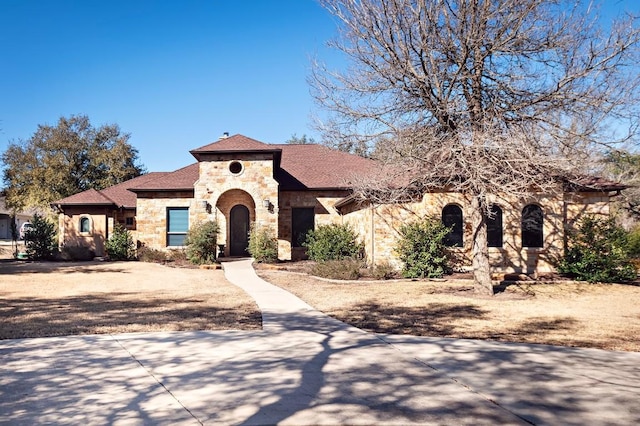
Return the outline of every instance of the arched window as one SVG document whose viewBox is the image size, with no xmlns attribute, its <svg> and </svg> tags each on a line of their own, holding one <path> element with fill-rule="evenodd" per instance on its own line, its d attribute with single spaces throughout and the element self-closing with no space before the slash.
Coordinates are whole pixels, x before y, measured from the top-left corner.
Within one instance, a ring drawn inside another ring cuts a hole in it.
<svg viewBox="0 0 640 426">
<path fill-rule="evenodd" d="M 533 204 L 529 204 L 524 207 L 522 211 L 521 225 L 522 247 L 543 247 L 543 212 L 540 206 Z"/>
<path fill-rule="evenodd" d="M 487 235 L 488 247 L 502 247 L 503 245 L 502 211 L 500 207 L 494 204 L 491 208 L 491 213 L 487 216 L 486 220 L 487 226 Z"/>
<path fill-rule="evenodd" d="M 452 229 L 445 238 L 445 245 L 453 247 L 463 247 L 463 215 L 462 210 L 458 205 L 449 204 L 442 209 L 442 221 L 445 226 Z"/>
<path fill-rule="evenodd" d="M 82 217 L 80 220 L 80 232 L 83 233 L 90 233 L 91 231 L 91 223 L 89 218 L 87 217 Z"/>
</svg>

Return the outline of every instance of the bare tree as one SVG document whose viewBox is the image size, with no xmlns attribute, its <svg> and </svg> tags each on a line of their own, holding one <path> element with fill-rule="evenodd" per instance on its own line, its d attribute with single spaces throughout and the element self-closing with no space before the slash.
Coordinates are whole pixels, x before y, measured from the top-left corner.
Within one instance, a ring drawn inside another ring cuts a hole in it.
<svg viewBox="0 0 640 426">
<path fill-rule="evenodd" d="M 558 179 L 576 171 L 576 165 L 585 164 L 593 150 L 630 137 L 635 133 L 638 115 L 638 49 L 640 33 L 634 16 L 621 17 L 605 29 L 590 2 L 546 0 L 320 0 L 324 7 L 339 20 L 339 36 L 330 44 L 348 57 L 349 69 L 334 71 L 317 62 L 310 80 L 316 100 L 329 111 L 330 118 L 321 127 L 323 138 L 339 148 L 357 152 L 372 151 L 390 165 L 379 180 L 362 182 L 356 193 L 370 200 L 386 202 L 424 191 L 445 189 L 466 194 L 472 207 L 474 277 L 477 291 L 492 293 L 487 246 L 487 215 L 496 194 L 515 197 L 530 195 L 532 190 L 549 191 L 558 189 Z"/>
</svg>

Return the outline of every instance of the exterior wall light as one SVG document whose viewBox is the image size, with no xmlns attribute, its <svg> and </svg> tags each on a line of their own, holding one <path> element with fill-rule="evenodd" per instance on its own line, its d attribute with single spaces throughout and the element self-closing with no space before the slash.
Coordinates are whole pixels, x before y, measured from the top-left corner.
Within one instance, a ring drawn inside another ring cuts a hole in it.
<svg viewBox="0 0 640 426">
<path fill-rule="evenodd" d="M 268 199 L 264 199 L 263 202 L 263 207 L 268 208 L 271 206 L 270 200 Z"/>
</svg>

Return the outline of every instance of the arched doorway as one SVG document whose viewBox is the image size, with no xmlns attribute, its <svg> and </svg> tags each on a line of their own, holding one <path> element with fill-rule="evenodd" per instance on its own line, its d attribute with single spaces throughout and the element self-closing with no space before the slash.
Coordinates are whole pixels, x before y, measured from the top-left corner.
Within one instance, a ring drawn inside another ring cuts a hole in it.
<svg viewBox="0 0 640 426">
<path fill-rule="evenodd" d="M 229 225 L 230 234 L 229 235 L 229 252 L 230 256 L 244 256 L 248 255 L 248 240 L 250 219 L 249 210 L 246 206 L 239 204 L 232 207 L 230 212 Z"/>
</svg>

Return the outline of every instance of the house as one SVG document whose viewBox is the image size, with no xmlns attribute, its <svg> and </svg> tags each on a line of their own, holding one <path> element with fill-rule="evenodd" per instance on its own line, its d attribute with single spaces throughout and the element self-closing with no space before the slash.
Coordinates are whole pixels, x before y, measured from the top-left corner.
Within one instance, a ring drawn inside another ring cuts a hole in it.
<svg viewBox="0 0 640 426">
<path fill-rule="evenodd" d="M 98 255 L 104 255 L 105 242 L 117 222 L 130 230 L 139 245 L 161 250 L 180 249 L 190 225 L 207 220 L 217 220 L 221 230 L 218 240 L 227 256 L 243 256 L 247 254 L 248 234 L 252 224 L 272 229 L 278 241 L 278 257 L 282 260 L 297 260 L 306 257 L 302 243 L 307 232 L 322 224 L 347 223 L 357 230 L 365 246 L 367 260 L 373 264 L 396 259 L 393 250 L 399 226 L 409 220 L 428 214 L 441 216 L 445 224 L 454 227 L 448 241 L 457 255 L 461 267 L 470 266 L 471 228 L 466 217 L 470 203 L 463 194 L 444 191 L 427 193 L 415 202 L 377 205 L 360 201 L 351 195 L 354 178 L 375 174 L 381 166 L 375 161 L 314 144 L 266 144 L 242 135 L 226 135 L 220 140 L 190 151 L 197 162 L 172 172 L 147 174 L 99 191 L 89 190 L 52 203 L 59 213 L 60 245 L 89 247 Z M 552 194 L 533 194 L 527 202 L 497 198 L 488 231 L 492 267 L 497 271 L 530 273 L 553 270 L 553 259 L 563 253 L 566 227 L 585 213 L 609 214 L 609 201 L 625 186 L 594 178 L 577 182 L 563 183 L 562 191 Z"/>
<path fill-rule="evenodd" d="M 8 240 L 12 239 L 11 224 L 12 217 L 15 217 L 16 230 L 20 230 L 22 224 L 29 222 L 35 213 L 39 213 L 39 211 L 35 209 L 30 209 L 23 211 L 15 211 L 7 207 L 5 203 L 5 196 L 0 196 L 0 240 L 4 239 Z"/>
</svg>

